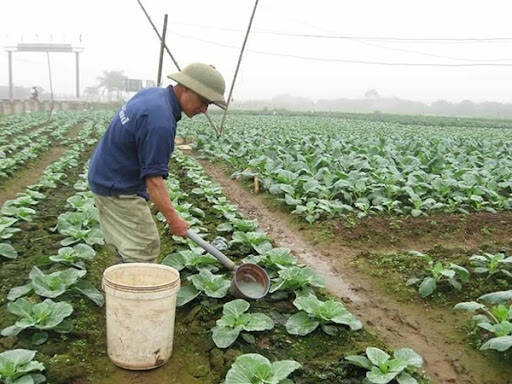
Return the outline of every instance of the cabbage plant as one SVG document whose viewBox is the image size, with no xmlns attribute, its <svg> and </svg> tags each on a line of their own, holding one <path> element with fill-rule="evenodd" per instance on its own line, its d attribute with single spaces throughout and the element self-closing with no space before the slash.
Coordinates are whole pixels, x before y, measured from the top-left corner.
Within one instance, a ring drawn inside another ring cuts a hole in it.
<svg viewBox="0 0 512 384">
<path fill-rule="evenodd" d="M 294 383 L 288 377 L 292 372 L 301 367 L 301 364 L 293 360 L 283 360 L 271 362 L 262 355 L 252 353 L 238 356 L 226 375 L 225 384 L 289 384 Z"/>
<path fill-rule="evenodd" d="M 272 293 L 278 290 L 288 290 L 295 291 L 307 289 L 313 287 L 323 288 L 326 286 L 324 278 L 313 269 L 308 267 L 291 266 L 278 271 L 278 277 L 272 279 L 272 285 L 269 291 Z"/>
<path fill-rule="evenodd" d="M 300 312 L 294 314 L 289 317 L 285 325 L 288 333 L 301 336 L 304 336 L 312 332 L 320 326 L 323 331 L 329 335 L 333 336 L 337 334 L 338 329 L 330 324 L 338 324 L 347 325 L 352 330 L 358 330 L 363 327 L 362 323 L 353 314 L 348 311 L 342 303 L 332 300 L 322 301 L 313 295 L 307 296 L 300 296 L 295 299 L 293 304 Z"/>
<path fill-rule="evenodd" d="M 37 361 L 33 360 L 37 351 L 22 349 L 14 349 L 0 353 L 0 382 L 8 384 L 37 384 L 42 383 L 47 380 L 44 375 L 38 372 L 43 371 L 45 368 L 43 364 Z"/>
<path fill-rule="evenodd" d="M 80 192 L 70 197 L 66 200 L 67 204 L 65 205 L 73 211 L 84 211 L 93 213 L 94 217 L 99 221 L 98 212 L 94 205 L 91 191 L 85 192 Z"/>
<path fill-rule="evenodd" d="M 474 272 L 481 274 L 487 274 L 487 279 L 497 273 L 501 273 L 505 275 L 510 278 L 512 277 L 512 256 L 506 257 L 505 253 L 498 253 L 494 254 L 490 253 L 483 253 L 482 255 L 476 254 L 472 255 L 469 259 L 474 267 Z"/>
<path fill-rule="evenodd" d="M 266 269 L 278 270 L 297 265 L 297 260 L 295 256 L 291 254 L 290 249 L 277 247 L 267 251 L 260 255 L 251 255 L 244 259 L 247 262 L 251 262 L 259 265 Z"/>
<path fill-rule="evenodd" d="M 191 301 L 197 297 L 202 293 L 209 297 L 216 298 L 222 298 L 226 296 L 231 284 L 231 282 L 223 277 L 223 275 L 216 275 L 207 269 L 201 269 L 198 274 L 191 275 L 186 279 L 193 284 L 182 286 L 177 295 L 177 306 L 181 306 Z"/>
<path fill-rule="evenodd" d="M 18 257 L 18 253 L 16 249 L 10 244 L 6 243 L 0 243 L 0 256 L 11 259 L 15 259 Z"/>
<path fill-rule="evenodd" d="M 191 250 L 182 250 L 175 252 L 168 255 L 162 260 L 162 264 L 172 267 L 179 271 L 186 269 L 196 271 L 203 268 L 208 269 L 215 271 L 218 270 L 219 261 L 214 256 L 207 254 L 201 254 Z"/>
<path fill-rule="evenodd" d="M 71 323 L 64 319 L 71 315 L 73 311 L 71 304 L 64 302 L 55 302 L 50 299 L 47 299 L 39 303 L 33 303 L 23 297 L 13 302 L 7 303 L 7 310 L 11 313 L 20 317 L 20 320 L 16 321 L 14 325 L 2 329 L 1 336 L 15 336 L 25 329 L 30 328 L 41 330 L 54 330 L 60 333 L 66 333 L 71 331 L 72 327 Z"/>
<path fill-rule="evenodd" d="M 16 233 L 21 231 L 21 229 L 13 227 L 14 224 L 18 222 L 18 219 L 14 217 L 2 216 L 0 214 L 0 240 L 6 240 L 12 237 Z M 18 253 L 14 247 L 10 244 L 5 242 L 0 242 L 0 256 L 11 259 L 15 259 L 18 257 Z"/>
<path fill-rule="evenodd" d="M 485 294 L 479 297 L 478 300 L 488 303 L 505 304 L 511 300 L 512 300 L 512 290 L 509 290 L 505 291 L 497 291 Z"/>
<path fill-rule="evenodd" d="M 60 298 L 66 295 L 70 295 L 75 293 L 79 293 L 85 295 L 92 301 L 99 306 L 103 306 L 104 302 L 104 297 L 98 289 L 88 282 L 80 279 L 86 274 L 86 270 L 81 270 L 72 268 L 47 274 L 43 273 L 38 267 L 34 266 L 29 274 L 31 281 L 24 285 L 15 287 L 11 289 L 7 296 L 8 300 L 13 301 L 20 297 L 33 293 L 43 297 L 52 298 Z"/>
<path fill-rule="evenodd" d="M 12 217 L 17 219 L 21 219 L 25 221 L 32 221 L 36 215 L 36 211 L 32 208 L 23 206 L 18 206 L 16 200 L 9 200 L 4 203 L 0 212 L 4 215 Z"/>
<path fill-rule="evenodd" d="M 57 188 L 58 185 L 63 183 L 66 176 L 63 172 L 56 172 L 50 169 L 44 170 L 42 175 L 37 182 L 37 183 L 32 186 L 33 189 L 40 189 Z"/>
<path fill-rule="evenodd" d="M 242 331 L 248 332 L 269 330 L 274 327 L 274 321 L 268 315 L 261 313 L 247 313 L 250 307 L 249 303 L 242 299 L 236 299 L 224 304 L 223 309 L 223 316 L 216 321 L 216 325 L 212 330 L 212 337 L 214 342 L 218 348 L 226 348 L 234 343 Z"/>
<path fill-rule="evenodd" d="M 418 291 L 423 298 L 428 296 L 434 293 L 439 283 L 448 282 L 451 286 L 457 290 L 461 290 L 462 286 L 459 280 L 466 283 L 469 279 L 469 271 L 465 268 L 456 264 L 451 263 L 444 265 L 440 262 L 435 262 L 430 255 L 421 253 L 422 252 L 411 251 L 410 254 L 417 257 L 422 257 L 428 265 L 425 269 L 426 276 L 419 278 L 414 277 L 409 279 L 406 284 L 409 285 L 414 285 L 419 283 Z"/>
<path fill-rule="evenodd" d="M 211 207 L 214 212 L 222 216 L 228 220 L 233 220 L 238 214 L 238 207 L 230 203 L 225 196 L 219 196 L 216 201 Z"/>
<path fill-rule="evenodd" d="M 242 231 L 243 232 L 256 231 L 258 224 L 257 220 L 253 220 L 237 218 L 235 216 L 231 221 L 224 223 L 219 224 L 216 229 L 220 232 Z"/>
<path fill-rule="evenodd" d="M 257 231 L 247 232 L 235 231 L 232 236 L 232 239 L 229 243 L 229 245 L 239 243 L 250 247 L 254 249 L 258 254 L 262 254 L 269 250 L 273 248 L 272 244 L 266 233 Z"/>
<path fill-rule="evenodd" d="M 416 384 L 419 382 L 410 374 L 413 370 L 422 366 L 423 362 L 422 357 L 413 350 L 409 348 L 403 348 L 395 349 L 392 357 L 387 353 L 376 347 L 368 347 L 366 350 L 366 356 L 358 355 L 350 355 L 345 357 L 350 363 L 358 366 L 367 369 L 366 376 L 363 383 L 382 384 L 391 383 L 394 379 L 399 384 Z"/>
<path fill-rule="evenodd" d="M 100 229 L 96 227 L 93 228 L 83 229 L 82 228 L 78 229 L 74 227 L 69 227 L 60 231 L 61 234 L 66 236 L 68 236 L 61 241 L 61 245 L 66 246 L 78 243 L 82 241 L 90 245 L 96 245 L 94 244 L 103 245 L 104 243 L 103 236 Z"/>
<path fill-rule="evenodd" d="M 455 305 L 453 310 L 464 310 L 471 313 L 477 313 L 472 317 L 472 321 L 476 323 L 478 327 L 493 335 L 493 337 L 487 340 L 480 348 L 480 350 L 492 349 L 497 350 L 502 352 L 512 347 L 512 305 L 508 306 L 501 304 L 496 305 L 489 308 L 483 304 L 472 301 L 470 302 L 462 302 Z"/>
<path fill-rule="evenodd" d="M 14 233 L 20 232 L 22 230 L 21 229 L 13 227 L 13 226 L 17 221 L 18 223 L 18 219 L 14 217 L 4 216 L 0 216 L 0 239 L 6 240 L 12 237 Z"/>
<path fill-rule="evenodd" d="M 58 216 L 57 230 L 61 235 L 66 236 L 61 242 L 61 246 L 67 246 L 81 242 L 91 245 L 103 245 L 104 241 L 103 236 L 99 227 L 97 219 L 97 211 L 91 208 L 91 209 L 83 211 L 66 212 Z"/>
<path fill-rule="evenodd" d="M 96 253 L 94 249 L 90 246 L 86 244 L 81 243 L 75 245 L 72 247 L 61 247 L 58 251 L 57 255 L 53 255 L 49 256 L 49 260 L 66 265 L 76 267 L 80 269 L 86 269 L 84 261 L 89 261 L 93 259 Z"/>
</svg>

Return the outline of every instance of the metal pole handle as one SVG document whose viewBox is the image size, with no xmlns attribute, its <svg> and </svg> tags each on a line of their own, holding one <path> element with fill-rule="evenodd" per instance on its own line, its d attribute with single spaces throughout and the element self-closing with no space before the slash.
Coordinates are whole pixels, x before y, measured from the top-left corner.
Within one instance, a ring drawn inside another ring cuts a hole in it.
<svg viewBox="0 0 512 384">
<path fill-rule="evenodd" d="M 227 268 L 231 270 L 235 270 L 235 263 L 209 243 L 205 241 L 197 234 L 190 229 L 187 229 L 187 237 L 196 243 L 205 250 L 209 253 L 214 256 Z"/>
</svg>

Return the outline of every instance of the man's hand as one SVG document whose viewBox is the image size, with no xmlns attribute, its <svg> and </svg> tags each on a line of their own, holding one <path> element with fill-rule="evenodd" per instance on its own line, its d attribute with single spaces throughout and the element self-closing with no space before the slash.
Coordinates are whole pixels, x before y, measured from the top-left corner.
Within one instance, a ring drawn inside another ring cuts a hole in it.
<svg viewBox="0 0 512 384">
<path fill-rule="evenodd" d="M 185 238 L 187 238 L 187 230 L 190 226 L 189 223 L 184 220 L 177 214 L 174 218 L 167 222 L 169 227 L 169 232 L 173 235 L 179 236 Z"/>
<path fill-rule="evenodd" d="M 156 206 L 159 211 L 163 214 L 168 224 L 170 233 L 185 238 L 187 237 L 186 232 L 189 227 L 189 223 L 182 219 L 175 210 L 162 177 L 160 176 L 156 176 L 154 177 L 146 177 L 146 183 L 147 189 L 151 200 Z"/>
</svg>

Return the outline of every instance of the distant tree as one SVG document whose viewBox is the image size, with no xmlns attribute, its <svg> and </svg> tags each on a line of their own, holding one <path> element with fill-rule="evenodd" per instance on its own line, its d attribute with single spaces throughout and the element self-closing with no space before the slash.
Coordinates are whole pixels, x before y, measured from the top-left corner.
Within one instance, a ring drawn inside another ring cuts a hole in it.
<svg viewBox="0 0 512 384">
<path fill-rule="evenodd" d="M 373 89 L 369 89 L 365 94 L 365 98 L 370 99 L 379 99 L 380 97 L 379 93 L 375 90 Z"/>
<path fill-rule="evenodd" d="M 466 116 L 474 116 L 475 114 L 475 105 L 472 101 L 468 100 L 464 100 L 458 104 L 457 107 L 457 111 L 459 115 Z"/>
<path fill-rule="evenodd" d="M 98 101 L 99 97 L 99 87 L 86 87 L 84 91 L 84 93 L 87 97 L 89 101 Z"/>
<path fill-rule="evenodd" d="M 124 75 L 124 71 L 110 71 L 104 70 L 102 76 L 97 77 L 98 83 L 99 81 L 98 87 L 103 89 L 104 93 L 106 91 L 108 95 L 108 101 L 112 101 L 111 97 L 114 92 L 116 92 L 116 101 L 120 100 L 122 92 L 124 92 L 125 88 L 126 80 L 128 77 Z"/>
<path fill-rule="evenodd" d="M 475 107 L 478 107 L 478 112 L 481 112 L 483 116 L 495 117 L 502 118 L 512 118 L 512 104 L 506 104 L 495 102 L 485 102 L 480 104 L 475 105 Z"/>
<path fill-rule="evenodd" d="M 431 113 L 435 114 L 436 115 L 453 115 L 454 113 L 454 105 L 451 103 L 445 100 L 439 99 L 431 104 Z"/>
</svg>

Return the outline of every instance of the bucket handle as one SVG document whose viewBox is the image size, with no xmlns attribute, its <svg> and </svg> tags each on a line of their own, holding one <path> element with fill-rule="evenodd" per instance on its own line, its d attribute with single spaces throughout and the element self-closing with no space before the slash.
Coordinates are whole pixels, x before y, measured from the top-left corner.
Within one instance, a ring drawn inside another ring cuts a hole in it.
<svg viewBox="0 0 512 384">
<path fill-rule="evenodd" d="M 205 241 L 197 234 L 191 230 L 187 228 L 187 237 L 193 241 L 209 253 L 217 258 L 224 266 L 230 270 L 235 270 L 235 263 L 226 256 L 221 252 L 209 243 Z"/>
</svg>

